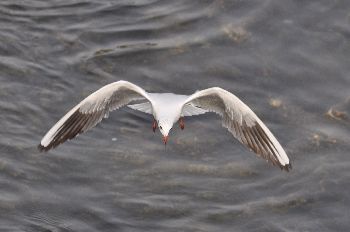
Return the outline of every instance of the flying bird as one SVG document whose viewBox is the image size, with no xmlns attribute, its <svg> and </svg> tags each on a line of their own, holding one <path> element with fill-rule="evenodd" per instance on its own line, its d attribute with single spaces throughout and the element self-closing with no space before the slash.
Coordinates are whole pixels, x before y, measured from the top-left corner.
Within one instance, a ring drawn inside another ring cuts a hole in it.
<svg viewBox="0 0 350 232">
<path fill-rule="evenodd" d="M 47 151 L 56 147 L 67 140 L 73 139 L 77 135 L 90 129 L 100 122 L 104 118 L 108 118 L 109 112 L 126 105 L 131 108 L 148 114 L 152 114 L 154 118 L 152 125 L 153 133 L 158 127 L 163 137 L 164 144 L 168 143 L 169 133 L 175 123 L 179 122 L 180 128 L 184 130 L 184 117 L 198 115 L 209 112 L 213 112 L 222 117 L 222 125 L 238 140 L 248 148 L 272 164 L 279 167 L 283 170 L 289 171 L 292 166 L 286 153 L 280 144 L 271 132 L 249 107 L 233 94 L 219 87 L 214 87 L 198 91 L 191 95 L 181 95 L 170 93 L 149 93 L 140 87 L 132 83 L 123 80 L 106 85 L 84 99 L 61 118 L 45 135 L 38 146 L 39 151 Z M 135 101 L 142 102 L 136 104 Z M 128 105 L 133 102 L 134 104 Z"/>
</svg>

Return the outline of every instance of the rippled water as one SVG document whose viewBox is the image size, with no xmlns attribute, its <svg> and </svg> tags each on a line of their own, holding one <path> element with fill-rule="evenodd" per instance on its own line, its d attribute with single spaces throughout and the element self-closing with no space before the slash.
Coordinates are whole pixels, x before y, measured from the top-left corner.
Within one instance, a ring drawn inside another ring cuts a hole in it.
<svg viewBox="0 0 350 232">
<path fill-rule="evenodd" d="M 41 1 L 37 0 L 1 0 L 0 5 L 0 136 L 0 231 L 269 231 L 347 231 L 350 227 L 350 153 L 350 64 L 350 2 L 322 0 L 315 1 L 265 0 L 231 1 L 227 0 L 195 1 L 136 0 L 132 1 L 68 0 Z M 106 84 L 121 79 L 131 81 L 152 92 L 174 92 L 188 95 L 196 90 L 218 85 L 234 93 L 251 106 L 271 129 L 289 154 L 294 168 L 290 173 L 283 172 L 256 157 L 237 142 L 222 128 L 217 117 L 211 114 L 186 119 L 186 130 L 175 129 L 165 150 L 159 133 L 153 134 L 151 129 L 152 117 L 126 108 L 112 114 L 110 118 L 89 132 L 47 153 L 39 153 L 36 148 L 43 135 L 63 114 L 90 93 Z"/>
</svg>

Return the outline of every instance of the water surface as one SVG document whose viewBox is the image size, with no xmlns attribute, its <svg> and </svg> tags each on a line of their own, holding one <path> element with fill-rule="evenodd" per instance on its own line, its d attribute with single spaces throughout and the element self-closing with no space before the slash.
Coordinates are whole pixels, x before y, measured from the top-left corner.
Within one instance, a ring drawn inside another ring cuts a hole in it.
<svg viewBox="0 0 350 232">
<path fill-rule="evenodd" d="M 350 28 L 349 1 L 314 1 L 260 0 L 238 1 L 221 0 L 195 1 L 137 0 L 133 1 L 89 0 L 60 1 L 18 0 L 1 0 L 0 5 L 0 155 L 0 231 L 242 231 L 349 231 L 350 179 L 350 93 Z M 174 92 L 180 94 L 192 94 L 195 90 L 215 86 L 220 86 L 234 93 L 250 106 L 270 128 L 285 148 L 293 164 L 292 172 L 282 172 L 251 153 L 236 141 L 222 128 L 218 118 L 211 114 L 186 119 L 186 130 L 173 129 L 168 146 L 164 149 L 159 132 L 152 134 L 152 116 L 124 108 L 111 114 L 110 118 L 87 133 L 47 153 L 39 153 L 36 147 L 44 134 L 63 114 L 85 97 L 105 84 L 122 79 L 133 82 L 152 92 Z"/>
</svg>

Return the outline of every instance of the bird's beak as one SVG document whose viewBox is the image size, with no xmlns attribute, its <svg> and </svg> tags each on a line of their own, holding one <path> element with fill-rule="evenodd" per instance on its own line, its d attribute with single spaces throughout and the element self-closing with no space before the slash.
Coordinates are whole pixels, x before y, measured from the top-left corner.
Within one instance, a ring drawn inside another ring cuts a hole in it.
<svg viewBox="0 0 350 232">
<path fill-rule="evenodd" d="M 163 136 L 163 141 L 166 146 L 168 140 L 168 136 Z"/>
</svg>

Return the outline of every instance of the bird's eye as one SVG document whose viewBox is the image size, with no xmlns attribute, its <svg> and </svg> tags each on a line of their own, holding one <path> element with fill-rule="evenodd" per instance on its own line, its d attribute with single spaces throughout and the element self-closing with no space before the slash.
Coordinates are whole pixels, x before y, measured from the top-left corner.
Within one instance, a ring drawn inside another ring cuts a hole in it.
<svg viewBox="0 0 350 232">
<path fill-rule="evenodd" d="M 160 129 L 162 129 L 162 126 L 159 126 Z"/>
</svg>

